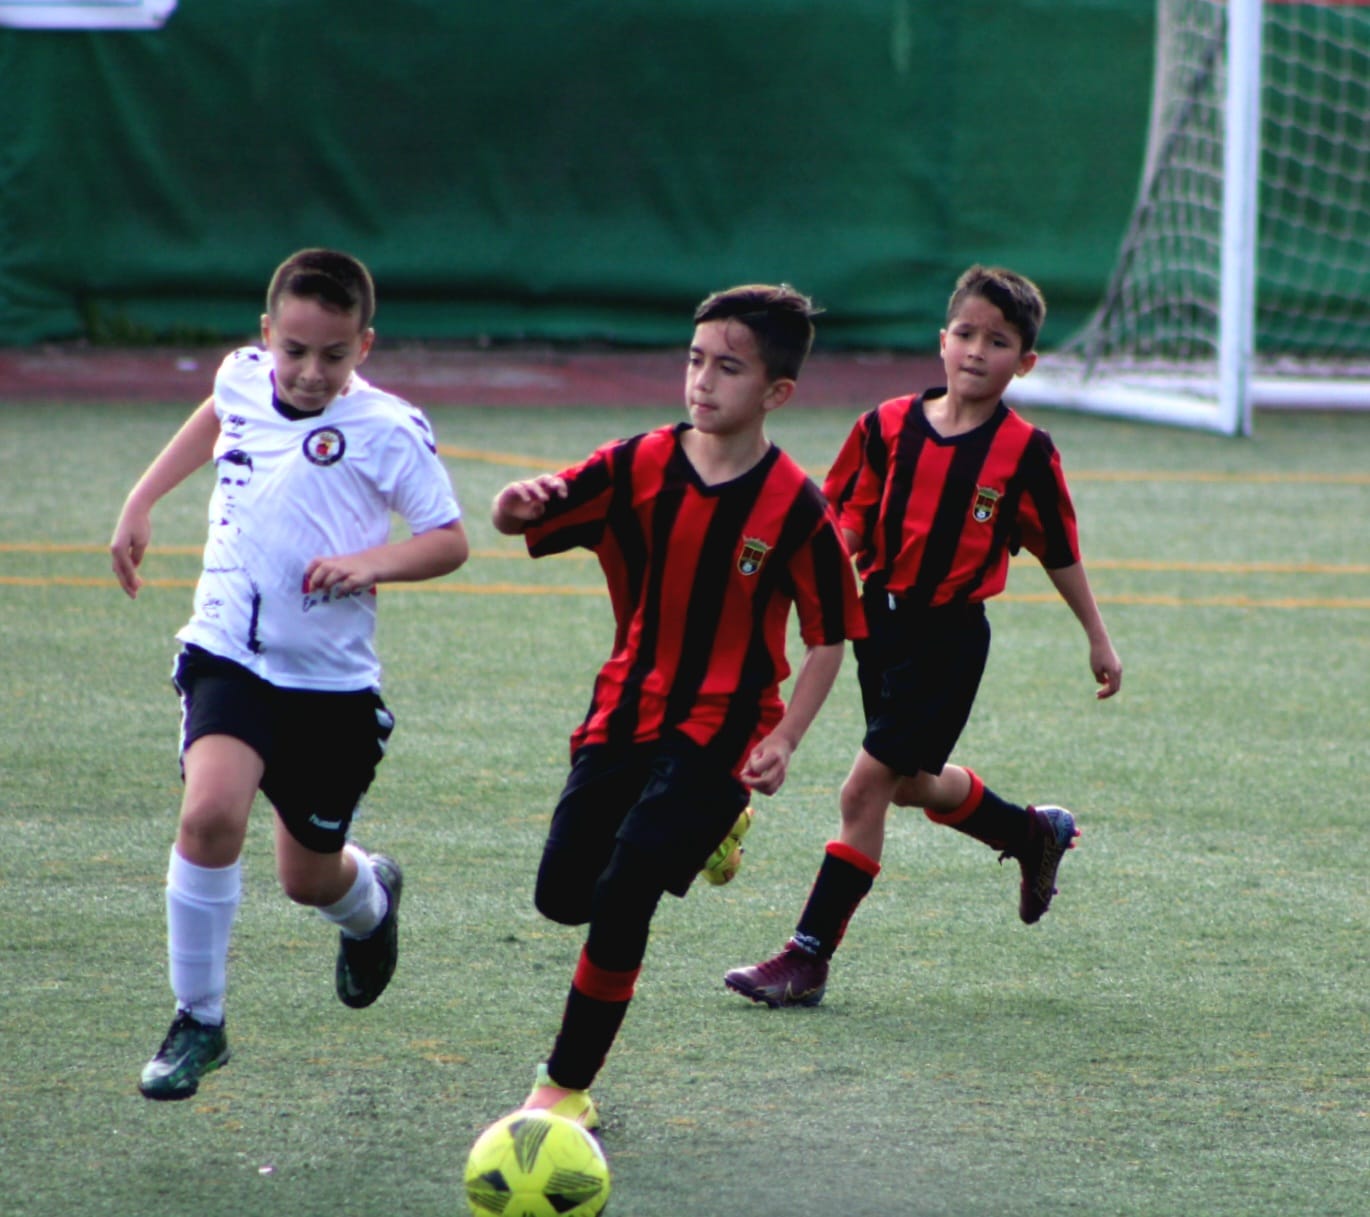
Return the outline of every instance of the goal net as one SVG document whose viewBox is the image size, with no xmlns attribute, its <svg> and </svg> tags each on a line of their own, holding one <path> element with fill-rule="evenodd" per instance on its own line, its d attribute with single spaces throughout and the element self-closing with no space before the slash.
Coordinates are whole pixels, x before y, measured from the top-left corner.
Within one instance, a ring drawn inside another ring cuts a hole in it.
<svg viewBox="0 0 1370 1217">
<path fill-rule="evenodd" d="M 1158 0 L 1151 122 L 1138 198 L 1104 298 L 1082 329 L 1056 350 L 1043 354 L 1031 375 L 1014 382 L 1013 404 L 1061 406 L 1238 434 L 1250 433 L 1253 407 L 1370 408 L 1370 0 Z"/>
</svg>

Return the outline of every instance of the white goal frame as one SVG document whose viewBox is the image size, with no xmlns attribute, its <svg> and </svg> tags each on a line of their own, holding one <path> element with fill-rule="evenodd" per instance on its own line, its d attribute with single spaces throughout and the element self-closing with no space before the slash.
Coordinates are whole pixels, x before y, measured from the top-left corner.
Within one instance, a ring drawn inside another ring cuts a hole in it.
<svg viewBox="0 0 1370 1217">
<path fill-rule="evenodd" d="M 1221 235 L 1218 248 L 1216 357 L 1198 361 L 1192 368 L 1167 360 L 1148 360 L 1145 355 L 1110 362 L 1091 353 L 1129 267 L 1132 249 L 1148 218 L 1160 174 L 1166 173 L 1170 147 L 1189 107 L 1181 104 L 1167 131 L 1161 122 L 1165 0 L 1158 0 L 1157 70 L 1153 86 L 1151 130 L 1137 203 L 1105 298 L 1088 324 L 1057 351 L 1043 353 L 1031 375 L 1016 380 L 1006 396 L 1012 405 L 1058 407 L 1240 435 L 1250 435 L 1255 407 L 1370 409 L 1370 349 L 1361 367 L 1335 371 L 1291 369 L 1270 376 L 1259 366 L 1255 352 L 1262 153 L 1262 62 L 1265 7 L 1261 0 L 1191 0 L 1226 10 L 1226 35 L 1208 50 L 1215 62 L 1201 76 L 1206 86 L 1222 72 L 1222 132 Z"/>
</svg>

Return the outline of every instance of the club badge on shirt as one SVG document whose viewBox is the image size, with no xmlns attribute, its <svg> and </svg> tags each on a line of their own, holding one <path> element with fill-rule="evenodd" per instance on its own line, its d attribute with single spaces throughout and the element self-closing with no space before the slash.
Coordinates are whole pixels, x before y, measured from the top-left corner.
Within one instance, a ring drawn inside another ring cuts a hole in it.
<svg viewBox="0 0 1370 1217">
<path fill-rule="evenodd" d="M 737 561 L 737 568 L 743 575 L 750 576 L 758 573 L 770 552 L 771 546 L 761 539 L 744 537 Z"/>
<path fill-rule="evenodd" d="M 331 425 L 314 429 L 304 438 L 303 447 L 304 456 L 313 464 L 319 466 L 330 466 L 342 458 L 346 448 L 346 441 L 341 431 Z"/>
<path fill-rule="evenodd" d="M 975 521 L 982 523 L 991 521 L 995 516 L 1002 493 L 994 488 L 977 485 L 975 497 L 972 508 L 972 516 Z"/>
</svg>

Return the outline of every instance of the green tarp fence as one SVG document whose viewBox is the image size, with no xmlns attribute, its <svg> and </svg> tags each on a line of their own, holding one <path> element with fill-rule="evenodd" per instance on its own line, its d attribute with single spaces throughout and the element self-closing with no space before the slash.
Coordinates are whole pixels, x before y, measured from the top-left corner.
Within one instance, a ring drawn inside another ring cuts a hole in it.
<svg viewBox="0 0 1370 1217">
<path fill-rule="evenodd" d="M 214 339 L 252 334 L 266 277 L 284 255 L 303 245 L 333 244 L 363 256 L 377 276 L 385 338 L 677 343 L 688 311 L 708 291 L 737 282 L 784 279 L 815 295 L 827 311 L 820 340 L 831 346 L 931 347 L 954 276 L 972 260 L 1006 262 L 1039 280 L 1051 305 L 1045 344 L 1062 341 L 1100 298 L 1137 191 L 1149 105 L 1153 24 L 1151 0 L 879 0 L 717 3 L 712 0 L 510 0 L 497 6 L 436 0 L 183 0 L 163 30 L 139 33 L 0 30 L 0 343 L 21 345 L 80 336 L 119 341 Z"/>
</svg>

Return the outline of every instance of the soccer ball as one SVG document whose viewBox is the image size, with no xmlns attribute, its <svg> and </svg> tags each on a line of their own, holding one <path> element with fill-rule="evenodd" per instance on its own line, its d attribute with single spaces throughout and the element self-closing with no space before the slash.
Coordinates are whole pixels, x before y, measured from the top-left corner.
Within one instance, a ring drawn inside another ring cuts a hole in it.
<svg viewBox="0 0 1370 1217">
<path fill-rule="evenodd" d="M 474 1217 L 593 1217 L 603 1211 L 611 1189 L 608 1164 L 596 1139 L 576 1122 L 544 1110 L 525 1109 L 509 1114 L 486 1129 L 474 1143 L 468 1157 L 464 1178 L 467 1201 Z"/>
</svg>

